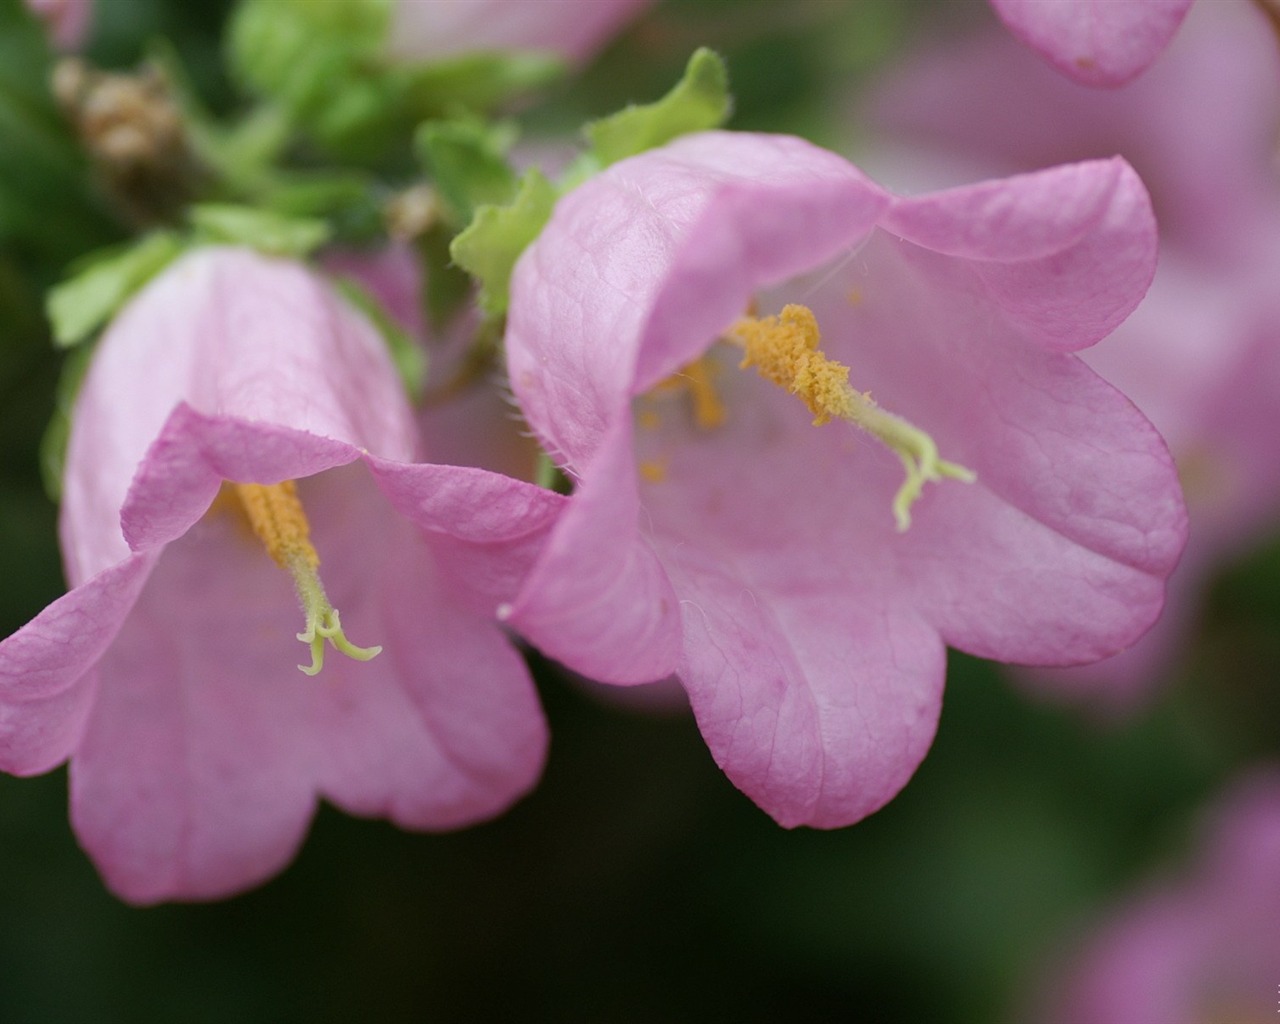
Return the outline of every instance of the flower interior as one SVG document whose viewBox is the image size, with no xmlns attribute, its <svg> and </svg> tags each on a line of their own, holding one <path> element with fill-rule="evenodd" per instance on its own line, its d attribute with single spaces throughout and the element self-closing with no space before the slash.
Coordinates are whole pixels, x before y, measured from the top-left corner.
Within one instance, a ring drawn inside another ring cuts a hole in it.
<svg viewBox="0 0 1280 1024">
<path fill-rule="evenodd" d="M 787 304 L 779 315 L 760 318 L 750 314 L 739 319 L 720 339 L 742 349 L 741 369 L 755 367 L 761 377 L 799 397 L 814 415 L 813 426 L 821 426 L 838 418 L 869 434 L 899 456 L 907 476 L 891 503 L 899 532 L 907 530 L 911 522 L 910 510 L 927 483 L 950 479 L 971 483 L 977 475 L 965 466 L 941 459 L 932 436 L 903 418 L 881 408 L 867 392 L 859 392 L 848 383 L 850 368 L 828 357 L 820 348 L 821 335 L 814 313 L 805 305 Z M 688 392 L 695 426 L 705 431 L 724 424 L 728 413 L 714 386 L 713 376 L 718 364 L 704 355 L 655 387 L 651 393 Z M 665 467 L 660 461 L 642 460 L 638 470 L 647 482 L 658 483 L 665 479 Z M 649 410 L 641 413 L 641 426 L 656 426 L 656 415 Z"/>
<path fill-rule="evenodd" d="M 312 664 L 297 666 L 307 675 L 315 676 L 323 666 L 325 641 L 343 654 L 360 661 L 370 660 L 382 651 L 380 646 L 362 648 L 349 643 L 343 631 L 338 610 L 329 601 L 318 572 L 320 559 L 310 540 L 310 528 L 293 480 L 271 485 L 238 483 L 232 486 L 253 531 L 265 546 L 270 557 L 293 576 L 296 591 L 305 616 L 305 628 L 296 638 L 310 647 Z"/>
</svg>

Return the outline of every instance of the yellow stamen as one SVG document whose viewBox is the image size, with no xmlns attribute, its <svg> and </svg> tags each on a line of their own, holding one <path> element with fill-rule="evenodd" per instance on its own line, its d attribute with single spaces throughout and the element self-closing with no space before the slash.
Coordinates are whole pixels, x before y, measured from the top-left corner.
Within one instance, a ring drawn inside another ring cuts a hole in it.
<svg viewBox="0 0 1280 1024">
<path fill-rule="evenodd" d="M 723 425 L 727 418 L 727 411 L 714 386 L 713 378 L 718 366 L 708 357 L 703 355 L 657 384 L 650 393 L 655 394 L 686 392 L 691 396 L 694 424 L 702 430 L 711 430 Z"/>
<path fill-rule="evenodd" d="M 926 482 L 949 478 L 971 483 L 977 475 L 963 466 L 940 459 L 934 440 L 926 433 L 900 417 L 882 410 L 868 394 L 853 389 L 848 382 L 849 368 L 827 357 L 819 348 L 821 337 L 814 313 L 803 305 L 786 305 L 780 315 L 761 318 L 750 316 L 740 319 L 725 337 L 745 349 L 741 368 L 754 366 L 762 377 L 800 397 L 813 414 L 815 427 L 837 418 L 846 421 L 871 434 L 900 456 L 907 478 L 894 496 L 893 509 L 899 532 L 910 526 L 910 507 L 919 497 Z"/>
<path fill-rule="evenodd" d="M 362 648 L 349 643 L 342 629 L 339 614 L 329 601 L 318 573 L 320 559 L 310 540 L 310 528 L 293 480 L 272 485 L 235 484 L 234 489 L 251 527 L 273 560 L 292 575 L 297 593 L 305 615 L 305 629 L 296 638 L 309 646 L 312 659 L 310 666 L 298 666 L 305 674 L 315 675 L 322 669 L 326 639 L 338 651 L 356 660 L 368 661 L 382 651 L 380 646 Z"/>
</svg>

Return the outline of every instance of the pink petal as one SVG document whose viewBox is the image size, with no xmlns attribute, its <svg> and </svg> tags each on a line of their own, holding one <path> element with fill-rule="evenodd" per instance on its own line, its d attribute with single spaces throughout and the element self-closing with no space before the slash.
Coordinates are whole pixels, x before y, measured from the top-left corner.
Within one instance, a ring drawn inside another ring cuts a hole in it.
<svg viewBox="0 0 1280 1024">
<path fill-rule="evenodd" d="M 360 453 L 351 445 L 284 427 L 202 415 L 184 404 L 176 408 L 142 462 L 121 511 L 122 532 L 133 550 L 145 550 L 169 543 L 186 533 L 207 511 L 225 480 L 272 484 L 308 476 L 357 459 Z"/>
<path fill-rule="evenodd" d="M 676 669 L 680 647 L 679 601 L 650 545 L 636 526 L 639 510 L 629 425 L 624 419 L 617 432 L 602 445 L 582 484 L 560 519 L 555 532 L 514 603 L 501 611 L 508 622 L 551 657 L 558 658 L 599 681 L 625 684 L 651 682 L 671 674 Z"/>
<path fill-rule="evenodd" d="M 0 643 L 0 770 L 17 775 L 40 774 L 67 759 L 75 750 L 94 697 L 97 679 L 93 667 L 114 639 L 133 606 L 153 564 L 152 558 L 134 556 L 90 579 L 44 609 L 34 620 Z"/>
<path fill-rule="evenodd" d="M 549 490 L 483 470 L 465 467 L 394 463 L 366 455 L 366 461 L 379 487 L 398 513 L 421 529 L 423 541 L 432 547 L 437 563 L 487 603 L 484 610 L 491 614 L 498 603 L 515 596 L 546 541 L 549 532 L 568 505 L 568 499 Z"/>
<path fill-rule="evenodd" d="M 1143 72 L 1168 44 L 1191 6 L 1191 0 L 990 0 L 998 15 L 1018 38 L 1066 74 L 1080 82 L 1098 86 L 1120 86 Z"/>
<path fill-rule="evenodd" d="M 884 220 L 885 228 L 929 249 L 968 259 L 993 299 L 1021 326 L 1052 350 L 1071 350 L 1093 344 L 1119 325 L 1137 306 L 1154 276 L 1156 265 L 1156 227 L 1149 199 L 1138 177 L 1122 159 L 1087 162 L 897 201 Z"/>
</svg>

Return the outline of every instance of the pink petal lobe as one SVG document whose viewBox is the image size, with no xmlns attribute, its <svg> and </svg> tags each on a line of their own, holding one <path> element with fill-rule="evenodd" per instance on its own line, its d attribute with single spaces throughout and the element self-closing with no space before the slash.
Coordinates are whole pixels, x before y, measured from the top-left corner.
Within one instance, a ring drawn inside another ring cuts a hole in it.
<svg viewBox="0 0 1280 1024">
<path fill-rule="evenodd" d="M 879 403 L 929 431 L 946 457 L 977 472 L 975 484 L 942 483 L 925 492 L 910 530 L 898 539 L 900 585 L 912 593 L 910 602 L 951 644 L 971 653 L 1002 660 L 1057 664 L 1100 658 L 1129 644 L 1155 619 L 1163 599 L 1163 586 L 1186 541 L 1186 518 L 1175 471 L 1164 443 L 1140 412 L 1072 355 L 1046 353 L 1011 326 L 997 327 L 985 305 L 983 284 L 961 273 L 949 261 L 882 237 L 867 248 L 863 270 L 851 279 L 861 299 L 851 307 L 834 287 L 813 308 L 831 338 L 831 354 L 853 364 L 858 387 L 869 387 Z M 901 372 L 903 338 L 914 346 L 911 373 Z"/>
<path fill-rule="evenodd" d="M 1191 6 L 1191 0 L 990 0 L 998 15 L 1018 38 L 1067 75 L 1084 84 L 1111 87 L 1123 85 L 1144 71 L 1168 44 Z"/>
<path fill-rule="evenodd" d="M 1105 161 L 1091 161 L 898 201 L 885 219 L 885 228 L 933 251 L 968 259 L 993 299 L 1017 322 L 1048 348 L 1067 351 L 1094 344 L 1117 326 L 1137 307 L 1151 282 L 1156 269 L 1156 226 L 1148 195 L 1134 171 L 1120 157 Z"/>
<path fill-rule="evenodd" d="M 600 448 L 581 486 L 565 510 L 542 555 L 510 609 L 504 609 L 506 620 L 543 652 L 600 681 L 626 684 L 651 682 L 671 674 L 676 668 L 680 647 L 680 623 L 677 598 L 663 568 L 642 531 L 629 423 L 624 420 Z"/>
<path fill-rule="evenodd" d="M 432 547 L 437 563 L 487 603 L 484 611 L 492 613 L 497 603 L 513 599 L 569 501 L 563 496 L 534 485 L 476 468 L 396 463 L 365 456 L 369 468 L 383 493 L 400 515 L 419 527 L 423 541 Z"/>
<path fill-rule="evenodd" d="M 96 576 L 45 608 L 34 620 L 0 643 L 0 770 L 17 775 L 39 774 L 61 763 L 74 752 L 94 698 L 96 683 L 94 665 L 116 636 L 144 585 L 154 560 L 140 556 L 134 556 Z"/>
<path fill-rule="evenodd" d="M 225 480 L 269 484 L 309 476 L 359 458 L 359 452 L 351 445 L 268 423 L 252 423 L 202 415 L 184 404 L 177 407 L 142 461 L 121 511 L 122 533 L 133 550 L 146 550 L 178 539 L 205 514 Z"/>
<path fill-rule="evenodd" d="M 763 559 L 695 560 L 696 547 L 667 549 L 667 561 L 680 593 L 685 625 L 684 657 L 679 668 L 701 730 L 716 761 L 735 784 L 783 825 L 834 828 L 854 823 L 888 802 L 907 782 L 931 745 L 941 707 L 946 654 L 935 630 L 908 611 L 879 603 L 874 583 L 852 595 L 836 573 L 812 564 L 793 564 L 787 573 L 770 572 Z"/>
</svg>

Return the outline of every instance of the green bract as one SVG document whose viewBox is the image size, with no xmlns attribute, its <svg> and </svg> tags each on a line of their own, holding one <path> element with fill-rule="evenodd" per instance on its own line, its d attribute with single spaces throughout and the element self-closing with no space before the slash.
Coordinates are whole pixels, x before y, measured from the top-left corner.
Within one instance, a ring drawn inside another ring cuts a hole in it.
<svg viewBox="0 0 1280 1024">
<path fill-rule="evenodd" d="M 702 48 L 694 52 L 679 83 L 660 100 L 650 104 L 632 106 L 586 126 L 585 131 L 593 156 L 604 166 L 662 145 L 683 134 L 713 129 L 724 124 L 732 111 L 732 99 L 729 93 L 727 69 L 722 58 L 710 49 Z"/>
<path fill-rule="evenodd" d="M 456 263 L 477 279 L 480 285 L 478 304 L 486 314 L 497 316 L 504 314 L 508 306 L 510 277 L 515 264 L 521 253 L 538 235 L 549 218 L 558 196 L 556 188 L 536 168 L 526 174 L 513 201 L 505 206 L 486 205 L 479 208 L 470 226 L 454 239 L 449 251 Z"/>
<path fill-rule="evenodd" d="M 132 243 L 91 254 L 73 266 L 69 277 L 49 291 L 46 301 L 46 311 L 52 326 L 55 343 L 60 347 L 69 347 L 87 338 L 113 315 L 122 304 L 182 251 L 184 245 L 174 233 L 157 232 Z"/>
<path fill-rule="evenodd" d="M 306 218 L 293 218 L 265 210 L 229 204 L 199 204 L 189 210 L 189 219 L 196 232 L 198 240 L 206 243 L 244 245 L 267 254 L 300 258 L 309 254 L 329 239 L 330 230 L 323 221 Z"/>
</svg>

